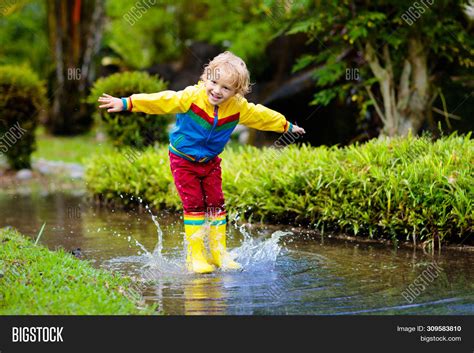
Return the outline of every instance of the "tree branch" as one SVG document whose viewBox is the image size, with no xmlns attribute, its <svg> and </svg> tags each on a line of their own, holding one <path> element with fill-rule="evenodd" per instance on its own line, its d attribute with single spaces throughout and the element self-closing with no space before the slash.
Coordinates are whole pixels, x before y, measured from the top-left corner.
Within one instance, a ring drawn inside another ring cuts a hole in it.
<svg viewBox="0 0 474 353">
<path fill-rule="evenodd" d="M 411 65 L 409 60 L 405 59 L 403 68 L 402 73 L 400 77 L 399 90 L 398 96 L 397 109 L 401 111 L 405 110 L 407 108 L 410 96 L 410 87 Z"/>
<path fill-rule="evenodd" d="M 433 111 L 446 117 L 447 118 L 449 118 L 457 120 L 461 120 L 463 119 L 459 116 L 440 109 L 435 107 L 432 107 L 432 109 Z"/>
<path fill-rule="evenodd" d="M 386 120 L 385 116 L 382 112 L 380 107 L 377 103 L 377 101 L 374 96 L 370 89 L 370 87 L 366 86 L 365 87 L 370 97 L 374 104 L 374 106 L 382 121 L 384 125 L 386 124 Z"/>
<path fill-rule="evenodd" d="M 386 76 L 386 70 L 381 66 L 378 58 L 373 47 L 370 42 L 367 42 L 365 51 L 365 55 L 366 59 L 374 74 L 379 80 L 383 80 Z"/>
<path fill-rule="evenodd" d="M 393 80 L 393 67 L 392 62 L 390 56 L 390 54 L 387 43 L 383 47 L 383 56 L 385 63 L 386 63 L 385 68 L 390 79 Z"/>
</svg>

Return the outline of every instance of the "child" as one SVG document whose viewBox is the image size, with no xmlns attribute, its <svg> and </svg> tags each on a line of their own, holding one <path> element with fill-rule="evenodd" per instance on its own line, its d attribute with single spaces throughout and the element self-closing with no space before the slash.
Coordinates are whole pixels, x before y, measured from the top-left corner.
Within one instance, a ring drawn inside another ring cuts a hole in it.
<svg viewBox="0 0 474 353">
<path fill-rule="evenodd" d="M 177 92 L 170 91 L 148 94 L 135 94 L 125 98 L 116 98 L 105 94 L 97 100 L 103 104 L 98 108 L 107 108 L 108 112 L 130 111 L 151 114 L 162 114 L 177 113 L 176 127 L 170 132 L 169 159 L 173 178 L 184 208 L 184 226 L 188 246 L 187 253 L 187 265 L 192 272 L 207 273 L 214 271 L 214 265 L 223 269 L 240 269 L 240 265 L 232 259 L 226 248 L 226 214 L 222 186 L 221 171 L 219 155 L 230 138 L 231 133 L 238 123 L 260 130 L 304 134 L 305 130 L 288 122 L 283 115 L 266 107 L 248 102 L 244 97 L 250 90 L 250 76 L 244 61 L 230 52 L 226 51 L 217 56 L 205 67 L 199 83 Z M 204 240 L 207 230 L 204 225 L 206 214 L 210 220 L 209 238 L 210 258 L 206 255 Z"/>
</svg>

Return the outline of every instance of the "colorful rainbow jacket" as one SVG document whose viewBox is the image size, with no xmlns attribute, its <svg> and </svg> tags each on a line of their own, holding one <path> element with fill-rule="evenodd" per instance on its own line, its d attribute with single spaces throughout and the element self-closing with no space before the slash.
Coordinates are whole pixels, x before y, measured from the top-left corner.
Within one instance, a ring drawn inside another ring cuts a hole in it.
<svg viewBox="0 0 474 353">
<path fill-rule="evenodd" d="M 283 115 L 262 105 L 250 103 L 244 98 L 239 95 L 234 96 L 218 106 L 210 103 L 203 83 L 200 82 L 194 86 L 190 86 L 181 91 L 165 91 L 149 94 L 134 94 L 127 98 L 127 109 L 133 112 L 143 112 L 149 114 L 166 114 L 177 113 L 176 127 L 170 132 L 170 144 L 169 148 L 171 152 L 188 160 L 196 162 L 206 162 L 221 153 L 229 139 L 232 132 L 238 123 L 260 130 L 271 131 L 282 133 L 287 132 L 292 126 Z"/>
</svg>

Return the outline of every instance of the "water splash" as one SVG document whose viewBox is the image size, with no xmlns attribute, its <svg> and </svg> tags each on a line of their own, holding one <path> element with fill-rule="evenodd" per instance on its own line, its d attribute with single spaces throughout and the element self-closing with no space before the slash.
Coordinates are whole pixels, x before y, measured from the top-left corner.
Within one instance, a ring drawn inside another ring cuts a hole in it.
<svg viewBox="0 0 474 353">
<path fill-rule="evenodd" d="M 182 260 L 183 255 L 178 253 L 176 258 L 169 256 L 165 257 L 163 253 L 163 232 L 159 223 L 157 216 L 153 214 L 149 206 L 146 203 L 145 208 L 150 215 L 157 230 L 157 243 L 148 262 L 144 266 L 144 270 L 149 275 L 146 277 L 152 277 L 156 280 L 168 275 L 180 275 L 187 272 L 186 271 L 184 264 Z"/>
<path fill-rule="evenodd" d="M 256 237 L 251 235 L 248 230 L 245 229 L 245 224 L 237 228 L 244 238 L 241 246 L 230 251 L 231 255 L 235 257 L 238 262 L 243 266 L 243 271 L 268 270 L 273 270 L 277 260 L 277 258 L 283 248 L 280 244 L 280 239 L 293 234 L 292 232 L 284 231 L 275 231 L 270 238 Z"/>
<path fill-rule="evenodd" d="M 274 232 L 270 237 L 257 237 L 253 235 L 243 225 L 237 228 L 238 232 L 243 238 L 241 245 L 229 251 L 232 257 L 236 259 L 243 267 L 243 271 L 247 272 L 264 271 L 273 270 L 278 257 L 284 246 L 280 244 L 280 239 L 294 233 L 291 232 L 279 231 Z M 163 250 L 163 234 L 157 216 L 148 211 L 152 215 L 152 219 L 157 229 L 158 240 L 155 248 L 144 267 L 147 270 L 155 270 L 154 279 L 174 276 L 186 276 L 193 275 L 188 272 L 185 265 L 185 252 L 186 243 L 183 239 L 183 251 L 164 255 Z M 219 269 L 216 273 L 222 272 Z"/>
<path fill-rule="evenodd" d="M 267 271 L 274 269 L 277 259 L 283 248 L 279 239 L 293 234 L 292 232 L 282 231 L 275 231 L 269 238 L 255 235 L 250 233 L 245 224 L 235 227 L 239 234 L 243 239 L 240 246 L 229 251 L 231 256 L 237 260 L 243 267 L 243 272 Z M 164 235 L 157 216 L 152 211 L 149 205 L 145 203 L 145 210 L 149 213 L 157 231 L 157 244 L 152 252 L 148 251 L 143 245 L 133 238 L 135 245 L 140 248 L 143 252 L 142 258 L 145 260 L 142 269 L 147 280 L 154 280 L 166 278 L 194 275 L 187 271 L 185 263 L 186 244 L 184 234 L 181 233 L 183 240 L 183 247 L 182 251 L 176 251 L 172 253 L 166 252 L 166 257 L 163 251 L 163 239 Z M 143 204 L 143 199 L 137 197 L 136 199 Z M 236 222 L 239 218 L 238 213 L 234 220 Z M 128 238 L 130 244 L 132 238 L 130 235 Z M 129 200 L 134 200 L 132 196 Z"/>
<path fill-rule="evenodd" d="M 152 220 L 155 225 L 157 229 L 157 239 L 158 237 L 157 246 L 153 252 L 155 256 L 155 252 L 156 253 L 159 255 L 163 254 L 162 253 L 163 247 L 163 233 L 160 226 L 156 216 L 151 213 L 151 211 L 149 211 L 152 217 Z"/>
</svg>

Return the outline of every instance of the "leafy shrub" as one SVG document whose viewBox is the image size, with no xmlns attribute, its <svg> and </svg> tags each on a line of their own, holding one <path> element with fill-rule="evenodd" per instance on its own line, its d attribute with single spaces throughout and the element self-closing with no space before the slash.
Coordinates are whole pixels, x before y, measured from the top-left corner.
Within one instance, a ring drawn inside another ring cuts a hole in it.
<svg viewBox="0 0 474 353">
<path fill-rule="evenodd" d="M 100 109 L 95 115 L 96 119 L 103 123 L 106 132 L 116 147 L 132 146 L 136 148 L 142 148 L 154 144 L 154 142 L 162 142 L 166 143 L 168 139 L 166 128 L 172 119 L 172 115 L 150 115 L 142 113 L 133 113 L 129 112 L 115 113 L 108 113 L 105 109 Z M 162 91 L 166 89 L 166 84 L 160 79 L 154 76 L 151 76 L 144 72 L 125 72 L 111 75 L 105 78 L 101 78 L 96 81 L 87 100 L 90 103 L 98 106 L 98 98 L 104 93 L 117 97 L 127 97 L 135 93 L 149 93 Z"/>
<path fill-rule="evenodd" d="M 0 66 L 0 154 L 4 153 L 10 166 L 14 169 L 30 168 L 31 162 L 31 155 L 35 148 L 35 136 L 34 132 L 38 122 L 38 114 L 41 107 L 46 103 L 46 92 L 43 84 L 32 70 L 25 66 L 9 66 Z"/>
<path fill-rule="evenodd" d="M 226 149 L 222 155 L 223 185 L 227 208 L 232 216 L 239 211 L 242 218 L 251 218 L 263 221 L 305 224 L 334 231 L 414 241 L 431 241 L 447 239 L 460 242 L 474 231 L 474 215 L 472 203 L 474 196 L 474 144 L 469 135 L 464 137 L 453 135 L 433 142 L 427 137 L 416 138 L 412 137 L 381 140 L 375 139 L 363 145 L 355 145 L 344 148 L 329 147 L 291 146 L 277 152 L 272 148 L 260 149 L 249 146 L 242 146 L 237 149 Z M 156 208 L 164 207 L 175 209 L 182 208 L 172 180 L 166 149 L 162 146 L 159 150 L 149 149 L 137 155 L 134 162 L 117 152 L 96 156 L 89 161 L 86 172 L 86 178 L 90 192 L 108 201 L 130 202 L 126 196 L 138 196 Z"/>
</svg>

